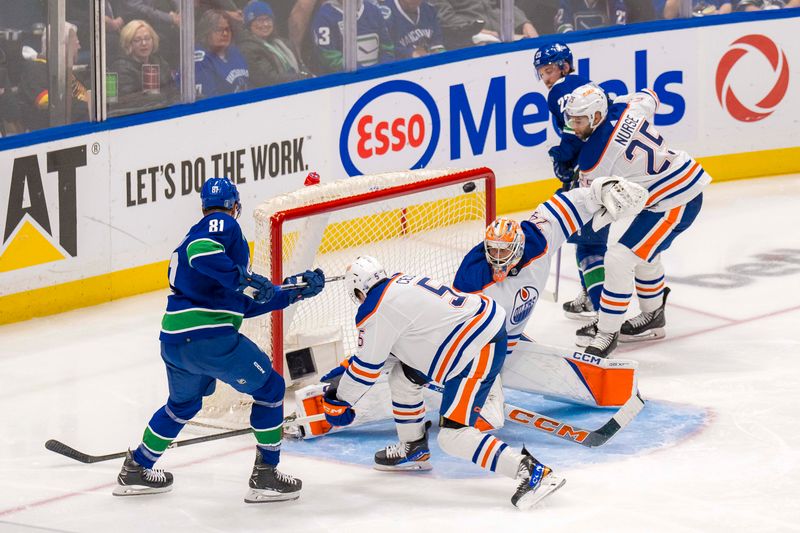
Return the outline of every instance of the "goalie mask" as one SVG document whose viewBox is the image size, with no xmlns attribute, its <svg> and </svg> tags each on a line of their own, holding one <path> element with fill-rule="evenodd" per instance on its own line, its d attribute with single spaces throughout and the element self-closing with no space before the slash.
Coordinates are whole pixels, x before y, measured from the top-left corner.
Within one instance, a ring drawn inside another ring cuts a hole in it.
<svg viewBox="0 0 800 533">
<path fill-rule="evenodd" d="M 525 241 L 525 237 L 518 222 L 505 218 L 499 218 L 487 227 L 485 235 L 484 246 L 486 258 L 492 269 L 494 282 L 502 282 L 513 267 L 517 265 L 523 254 Z"/>
<path fill-rule="evenodd" d="M 369 256 L 359 256 L 356 260 L 347 267 L 345 277 L 346 290 L 353 301 L 359 306 L 362 302 L 362 298 L 365 298 L 370 289 L 382 281 L 388 278 L 384 269 L 376 258 Z"/>
<path fill-rule="evenodd" d="M 608 109 L 608 99 L 603 89 L 594 84 L 586 84 L 577 88 L 569 96 L 564 111 L 564 117 L 566 126 L 574 131 L 579 138 L 586 140 L 599 125 L 605 120 Z"/>
</svg>

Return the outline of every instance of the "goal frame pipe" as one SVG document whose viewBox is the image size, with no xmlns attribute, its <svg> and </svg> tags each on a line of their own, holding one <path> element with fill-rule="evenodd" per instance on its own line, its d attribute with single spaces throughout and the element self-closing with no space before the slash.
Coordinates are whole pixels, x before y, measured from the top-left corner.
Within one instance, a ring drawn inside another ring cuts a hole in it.
<svg viewBox="0 0 800 533">
<path fill-rule="evenodd" d="M 270 216 L 270 237 L 272 244 L 270 252 L 271 270 L 270 274 L 273 284 L 281 284 L 283 277 L 282 248 L 282 230 L 284 222 L 362 205 L 378 200 L 394 198 L 409 193 L 417 193 L 481 179 L 485 181 L 486 223 L 487 227 L 496 218 L 496 178 L 493 171 L 486 167 L 480 167 L 442 176 L 332 200 L 312 205 L 293 208 L 277 212 Z M 270 313 L 271 329 L 271 350 L 273 369 L 282 376 L 284 368 L 283 337 L 283 310 L 277 310 Z"/>
</svg>

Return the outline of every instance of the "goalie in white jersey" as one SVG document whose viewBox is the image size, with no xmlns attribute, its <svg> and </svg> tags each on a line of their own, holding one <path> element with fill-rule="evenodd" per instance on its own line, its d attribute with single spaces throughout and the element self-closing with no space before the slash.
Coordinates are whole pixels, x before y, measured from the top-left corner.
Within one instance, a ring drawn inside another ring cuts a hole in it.
<svg viewBox="0 0 800 533">
<path fill-rule="evenodd" d="M 675 238 L 692 224 L 701 209 L 703 188 L 712 180 L 699 164 L 685 152 L 668 148 L 663 138 L 653 127 L 654 115 L 659 103 L 657 95 L 649 89 L 630 95 L 617 98 L 609 109 L 606 96 L 601 88 L 590 84 L 577 88 L 572 92 L 565 108 L 565 118 L 578 137 L 585 141 L 579 157 L 580 179 L 584 186 L 600 176 L 615 175 L 635 182 L 647 189 L 648 196 L 643 211 L 635 217 L 619 241 L 609 247 L 605 257 L 605 279 L 600 302 L 598 321 L 585 329 L 586 335 L 578 345 L 587 345 L 586 353 L 606 358 L 615 348 L 618 341 L 636 341 L 663 337 L 665 323 L 664 308 L 669 290 L 665 284 L 660 254 L 669 247 Z M 624 322 L 624 317 L 635 287 L 642 314 Z"/>
</svg>

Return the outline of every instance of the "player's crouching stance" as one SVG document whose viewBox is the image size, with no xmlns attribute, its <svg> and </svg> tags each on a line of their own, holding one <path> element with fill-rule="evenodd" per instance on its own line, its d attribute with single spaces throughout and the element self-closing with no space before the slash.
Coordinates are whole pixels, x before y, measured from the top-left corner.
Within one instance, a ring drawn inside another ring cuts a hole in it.
<svg viewBox="0 0 800 533">
<path fill-rule="evenodd" d="M 356 416 L 352 408 L 376 381 L 390 353 L 411 371 L 428 381 L 433 381 L 444 385 L 440 416 L 439 446 L 448 454 L 468 460 L 485 469 L 502 474 L 520 482 L 511 502 L 520 509 L 527 509 L 562 486 L 565 481 L 523 449 L 521 453 L 513 450 L 505 443 L 472 427 L 503 364 L 506 352 L 505 311 L 487 296 L 459 293 L 426 277 L 398 273 L 389 277 L 375 258 L 363 256 L 356 259 L 347 269 L 345 284 L 350 295 L 359 306 L 356 316 L 359 337 L 358 350 L 336 388 L 330 387 L 325 394 L 323 405 L 327 421 L 334 426 L 349 425 Z M 419 423 L 423 434 L 428 429 Z"/>
<path fill-rule="evenodd" d="M 285 308 L 300 299 L 314 296 L 323 290 L 325 282 L 322 270 L 307 271 L 300 275 L 307 285 L 301 289 L 283 290 L 262 276 L 248 271 L 249 249 L 237 221 L 241 208 L 237 187 L 226 178 L 210 178 L 201 190 L 203 218 L 193 226 L 171 257 L 169 271 L 170 294 L 160 333 L 161 355 L 167 368 L 169 396 L 166 404 L 154 414 L 145 430 L 141 444 L 126 456 L 113 493 L 122 496 L 166 492 L 172 489 L 173 474 L 152 468 L 187 422 L 200 411 L 203 396 L 213 394 L 216 378 L 224 381 L 237 390 L 253 397 L 250 422 L 257 441 L 257 454 L 245 501 L 251 503 L 298 499 L 302 481 L 278 471 L 283 419 L 284 379 L 272 369 L 268 356 L 257 345 L 238 331 L 243 319 Z M 246 289 L 252 292 L 252 297 L 243 294 Z"/>
</svg>

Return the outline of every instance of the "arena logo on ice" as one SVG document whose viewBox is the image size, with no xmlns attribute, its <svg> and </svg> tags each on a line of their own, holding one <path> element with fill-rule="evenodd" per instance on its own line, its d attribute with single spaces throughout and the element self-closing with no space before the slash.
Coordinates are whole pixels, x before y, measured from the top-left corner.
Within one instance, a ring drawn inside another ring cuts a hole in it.
<svg viewBox="0 0 800 533">
<path fill-rule="evenodd" d="M 752 34 L 740 38 L 730 44 L 730 48 L 721 58 L 716 71 L 716 94 L 721 105 L 734 119 L 744 122 L 755 122 L 770 116 L 783 99 L 787 91 L 789 82 L 789 65 L 785 54 L 772 39 L 764 35 Z M 734 84 L 739 92 L 734 92 Z"/>
<path fill-rule="evenodd" d="M 531 312 L 539 296 L 537 289 L 531 286 L 524 286 L 518 290 L 515 296 L 510 321 L 514 325 L 524 322 Z"/>
<path fill-rule="evenodd" d="M 391 157 L 391 167 L 415 169 L 424 167 L 431 159 L 438 143 L 441 125 L 438 109 L 434 100 L 428 91 L 418 84 L 403 80 L 393 80 L 375 86 L 362 95 L 351 108 L 343 124 L 340 139 L 340 155 L 344 167 L 350 176 L 385 170 L 387 158 Z M 357 167 L 354 158 L 359 162 Z"/>
</svg>

